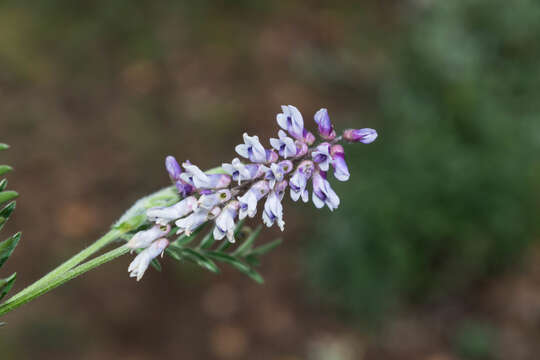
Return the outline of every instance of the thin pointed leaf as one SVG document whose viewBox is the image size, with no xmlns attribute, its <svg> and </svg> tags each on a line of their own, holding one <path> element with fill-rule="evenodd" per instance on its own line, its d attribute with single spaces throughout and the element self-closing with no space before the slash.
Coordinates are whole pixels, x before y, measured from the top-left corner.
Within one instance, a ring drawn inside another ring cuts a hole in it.
<svg viewBox="0 0 540 360">
<path fill-rule="evenodd" d="M 1 176 L 8 173 L 12 171 L 14 169 L 11 166 L 7 165 L 0 165 L 0 176 Z"/>
<path fill-rule="evenodd" d="M 15 281 L 16 277 L 16 272 L 9 277 L 5 279 L 0 279 L 0 300 L 10 291 Z"/>
<path fill-rule="evenodd" d="M 11 202 L 5 207 L 1 210 L 0 211 L 0 230 L 2 229 L 4 225 L 7 221 L 14 210 L 15 208 L 15 202 Z"/>
<path fill-rule="evenodd" d="M 200 244 L 199 247 L 199 248 L 204 249 L 208 249 L 212 246 L 215 241 L 215 239 L 211 230 L 203 239 Z"/>
<path fill-rule="evenodd" d="M 249 266 L 245 264 L 238 259 L 228 254 L 215 251 L 206 251 L 205 254 L 209 257 L 215 260 L 227 263 L 234 267 L 238 270 L 251 278 L 255 281 L 261 284 L 265 281 L 264 280 L 261 275 Z"/>
<path fill-rule="evenodd" d="M 0 269 L 2 266 L 7 260 L 11 255 L 13 251 L 17 245 L 20 239 L 22 233 L 18 233 L 4 241 L 0 242 Z"/>
<path fill-rule="evenodd" d="M 10 201 L 18 197 L 18 193 L 14 191 L 2 191 L 4 192 L 0 192 L 0 204 L 4 203 L 5 202 Z"/>
<path fill-rule="evenodd" d="M 10 147 L 9 145 L 4 143 L 0 143 L 0 151 L 3 151 L 9 149 Z"/>
<path fill-rule="evenodd" d="M 248 255 L 252 255 L 259 256 L 264 254 L 272 250 L 276 247 L 281 244 L 282 240 L 283 239 L 279 238 L 277 239 L 272 241 L 266 244 L 260 246 L 252 250 L 247 253 Z"/>
<path fill-rule="evenodd" d="M 260 261 L 258 257 L 254 255 L 249 255 L 244 258 L 244 259 L 249 265 L 253 267 L 260 266 Z"/>
<path fill-rule="evenodd" d="M 0 192 L 4 191 L 6 189 L 8 182 L 8 180 L 6 179 L 2 179 L 0 182 Z"/>
<path fill-rule="evenodd" d="M 243 254 L 251 249 L 254 242 L 260 234 L 262 230 L 262 225 L 259 225 L 256 230 L 252 232 L 246 241 L 243 242 L 233 253 L 233 255 L 238 256 L 242 256 Z"/>
<path fill-rule="evenodd" d="M 157 259 L 153 259 L 150 264 L 151 266 L 159 272 L 163 271 L 162 270 L 161 264 L 160 263 Z"/>
<path fill-rule="evenodd" d="M 217 273 L 219 272 L 219 269 L 217 265 L 208 257 L 207 257 L 200 253 L 191 249 L 182 249 L 181 252 L 182 255 L 194 262 L 200 266 L 205 268 L 212 272 Z"/>
</svg>

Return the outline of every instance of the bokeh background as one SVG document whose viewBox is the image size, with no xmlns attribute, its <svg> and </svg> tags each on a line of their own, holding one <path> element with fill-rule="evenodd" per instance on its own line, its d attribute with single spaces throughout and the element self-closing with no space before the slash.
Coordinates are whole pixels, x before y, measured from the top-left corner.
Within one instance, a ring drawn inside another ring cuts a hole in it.
<svg viewBox="0 0 540 360">
<path fill-rule="evenodd" d="M 23 229 L 23 240 L 3 271 L 18 271 L 17 290 L 97 238 L 136 199 L 169 183 L 162 161 L 170 153 L 207 169 L 231 158 L 244 130 L 268 139 L 277 129 L 274 118 L 281 104 L 297 104 L 309 124 L 316 109 L 327 106 L 336 127 L 374 127 L 381 136 L 373 145 L 347 146 L 352 180 L 336 186 L 343 206 L 334 214 L 287 201 L 285 243 L 264 259 L 261 270 L 267 281 L 264 287 L 231 270 L 217 276 L 166 258 L 162 274 L 151 269 L 140 284 L 127 277 L 128 256 L 102 267 L 5 317 L 9 325 L 0 329 L 2 359 L 228 359 L 309 360 L 414 359 L 437 360 L 480 359 L 537 359 L 540 348 L 540 251 L 538 239 L 540 213 L 540 3 L 534 0 L 282 1 L 239 0 L 231 1 L 3 1 L 0 5 L 0 140 L 13 146 L 1 159 L 17 168 L 10 178 L 11 187 L 22 193 L 13 219 L 3 235 Z M 263 234 L 265 241 L 281 235 L 273 229 Z"/>
</svg>

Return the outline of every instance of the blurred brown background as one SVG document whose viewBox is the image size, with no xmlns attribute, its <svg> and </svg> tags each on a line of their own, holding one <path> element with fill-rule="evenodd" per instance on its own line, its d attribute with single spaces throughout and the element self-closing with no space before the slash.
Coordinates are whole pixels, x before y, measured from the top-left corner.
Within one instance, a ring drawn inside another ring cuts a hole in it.
<svg viewBox="0 0 540 360">
<path fill-rule="evenodd" d="M 262 287 L 230 269 L 217 276 L 166 258 L 162 274 L 151 269 L 140 284 L 127 277 L 128 256 L 112 262 L 4 317 L 9 325 L 0 329 L 1 359 L 202 359 L 341 360 L 364 359 L 537 359 L 540 330 L 540 252 L 536 244 L 538 205 L 538 108 L 538 28 L 540 8 L 532 1 L 519 1 L 511 7 L 500 1 L 458 1 L 452 6 L 433 1 L 208 1 L 103 1 L 81 2 L 57 1 L 5 1 L 0 4 L 0 140 L 13 146 L 1 160 L 16 167 L 9 184 L 21 194 L 16 212 L 3 236 L 22 229 L 24 238 L 3 270 L 18 272 L 16 290 L 31 282 L 98 237 L 137 199 L 169 183 L 162 161 L 169 153 L 208 169 L 232 158 L 244 130 L 268 140 L 277 130 L 274 118 L 281 104 L 298 105 L 309 125 L 317 108 L 327 107 L 336 127 L 375 127 L 381 139 L 371 147 L 350 147 L 352 181 L 338 186 L 345 210 L 332 214 L 287 201 L 285 243 L 266 257 L 260 270 L 267 282 Z M 264 232 L 263 241 L 281 235 L 274 229 Z"/>
</svg>

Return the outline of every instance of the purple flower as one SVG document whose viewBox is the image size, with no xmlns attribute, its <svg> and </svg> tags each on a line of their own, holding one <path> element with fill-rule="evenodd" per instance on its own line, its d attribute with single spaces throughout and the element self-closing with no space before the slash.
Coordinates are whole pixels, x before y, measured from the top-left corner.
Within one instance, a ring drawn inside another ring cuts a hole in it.
<svg viewBox="0 0 540 360">
<path fill-rule="evenodd" d="M 253 162 L 258 163 L 263 163 L 267 161 L 267 153 L 265 149 L 259 140 L 258 136 L 250 136 L 249 137 L 247 133 L 243 133 L 244 144 L 237 145 L 235 149 L 238 154 L 243 157 L 248 159 Z"/>
<path fill-rule="evenodd" d="M 266 162 L 271 163 L 276 162 L 279 158 L 278 154 L 273 150 L 266 150 Z"/>
<path fill-rule="evenodd" d="M 231 177 L 227 175 L 223 174 L 206 174 L 196 166 L 192 164 L 188 161 L 183 163 L 183 167 L 187 171 L 181 174 L 182 180 L 194 186 L 198 189 L 215 189 L 224 188 L 228 187 L 231 181 Z"/>
<path fill-rule="evenodd" d="M 167 156 L 165 161 L 165 165 L 170 177 L 171 181 L 175 182 L 180 180 L 180 176 L 183 172 L 179 164 L 175 158 L 175 157 L 171 156 Z"/>
<path fill-rule="evenodd" d="M 296 156 L 297 150 L 294 140 L 286 135 L 286 134 L 283 130 L 279 130 L 278 134 L 279 138 L 278 139 L 272 138 L 270 139 L 270 143 L 273 148 L 278 151 L 279 155 L 285 158 Z"/>
<path fill-rule="evenodd" d="M 330 210 L 332 211 L 338 207 L 340 203 L 340 199 L 339 198 L 326 179 L 326 172 L 318 170 L 313 175 L 313 194 L 312 198 L 315 205 L 319 209 L 327 205 Z"/>
<path fill-rule="evenodd" d="M 329 143 L 325 142 L 317 146 L 316 150 L 312 152 L 312 157 L 314 162 L 318 164 L 319 168 L 324 171 L 328 171 L 332 158 L 331 159 L 330 149 L 331 145 Z"/>
<path fill-rule="evenodd" d="M 131 249 L 141 249 L 149 247 L 154 241 L 162 237 L 167 236 L 171 229 L 170 225 L 165 226 L 155 225 L 147 230 L 137 232 L 129 241 L 125 246 Z"/>
<path fill-rule="evenodd" d="M 150 263 L 154 259 L 164 252 L 164 251 L 169 245 L 169 241 L 163 238 L 158 240 L 154 242 L 147 248 L 140 253 L 130 264 L 128 270 L 130 273 L 130 277 L 136 277 L 137 281 L 138 281 L 142 278 Z"/>
<path fill-rule="evenodd" d="M 256 215 L 257 211 L 257 205 L 258 201 L 268 194 L 269 190 L 270 190 L 268 182 L 263 180 L 256 183 L 242 196 L 238 198 L 240 205 L 239 219 L 243 219 L 248 215 L 251 219 Z"/>
<path fill-rule="evenodd" d="M 376 140 L 378 136 L 377 131 L 373 129 L 369 128 L 362 129 L 349 129 L 344 131 L 343 137 L 346 141 L 353 142 L 360 142 L 365 144 L 369 144 Z"/>
<path fill-rule="evenodd" d="M 304 125 L 303 118 L 301 114 L 297 108 L 291 105 L 286 106 L 282 104 L 282 113 L 277 114 L 276 119 L 278 124 L 281 128 L 285 130 L 294 138 L 300 140 L 304 140 Z"/>
<path fill-rule="evenodd" d="M 291 189 L 290 194 L 293 201 L 297 201 L 301 197 L 304 202 L 308 202 L 309 198 L 309 194 L 306 188 L 309 180 L 313 174 L 314 166 L 313 162 L 309 160 L 304 160 L 306 161 L 301 162 L 297 169 L 289 181 L 289 185 Z"/>
<path fill-rule="evenodd" d="M 345 160 L 345 155 L 344 150 L 342 146 L 338 144 L 332 146 L 330 151 L 332 158 L 332 163 L 334 170 L 334 177 L 340 181 L 345 181 L 349 180 L 350 176 L 349 170 Z"/>
<path fill-rule="evenodd" d="M 194 187 L 182 180 L 181 175 L 183 173 L 182 169 L 175 158 L 172 156 L 167 156 L 165 161 L 165 165 L 168 172 L 171 180 L 175 185 L 179 193 L 184 197 L 191 195 L 194 191 Z"/>
<path fill-rule="evenodd" d="M 318 125 L 318 129 L 319 133 L 324 139 L 328 140 L 332 140 L 336 137 L 336 133 L 334 129 L 333 125 L 329 117 L 328 112 L 326 108 L 322 108 L 316 112 L 314 116 L 314 120 Z"/>
<path fill-rule="evenodd" d="M 166 225 L 172 221 L 176 220 L 183 217 L 187 215 L 195 209 L 197 205 L 197 199 L 193 196 L 189 196 L 176 204 L 172 206 L 168 207 L 155 207 L 147 210 L 147 216 L 149 220 L 158 224 Z"/>
<path fill-rule="evenodd" d="M 221 240 L 226 236 L 229 242 L 234 243 L 235 241 L 234 234 L 236 225 L 235 224 L 235 219 L 237 216 L 240 205 L 238 201 L 232 201 L 228 204 L 227 204 L 216 219 L 215 224 L 216 224 L 213 233 L 215 240 Z"/>
<path fill-rule="evenodd" d="M 296 149 L 296 156 L 294 157 L 302 157 L 307 153 L 309 149 L 308 145 L 304 142 L 300 141 L 296 140 L 298 141 L 295 141 Z"/>
<path fill-rule="evenodd" d="M 285 188 L 287 187 L 287 181 L 282 181 L 276 185 L 276 188 L 269 194 L 265 203 L 263 214 L 262 218 L 267 227 L 271 227 L 276 221 L 281 231 L 285 231 L 284 230 L 285 223 L 283 219 L 283 207 L 281 202 L 283 198 Z"/>
<path fill-rule="evenodd" d="M 233 159 L 231 164 L 225 163 L 221 164 L 224 171 L 231 175 L 234 181 L 238 181 L 238 185 L 240 185 L 242 181 L 252 180 L 264 174 L 261 170 L 262 165 L 254 164 L 244 164 L 237 158 Z"/>
</svg>

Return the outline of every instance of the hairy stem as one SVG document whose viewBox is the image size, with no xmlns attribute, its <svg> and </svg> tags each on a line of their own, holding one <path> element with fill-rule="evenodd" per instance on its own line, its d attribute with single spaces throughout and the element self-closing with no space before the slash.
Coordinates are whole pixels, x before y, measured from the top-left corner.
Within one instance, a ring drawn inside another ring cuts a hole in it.
<svg viewBox="0 0 540 360">
<path fill-rule="evenodd" d="M 0 306 L 0 316 L 7 313 L 36 298 L 43 295 L 69 281 L 99 266 L 115 259 L 129 252 L 130 249 L 123 245 L 91 260 L 68 271 L 54 278 L 50 278 L 45 281 L 42 280 L 41 286 L 30 289 L 24 294 L 10 299 L 5 303 Z"/>
<path fill-rule="evenodd" d="M 43 277 L 10 298 L 9 301 L 15 300 L 42 286 L 69 270 L 70 270 L 88 258 L 119 237 L 123 232 L 114 228 L 95 242 L 53 270 Z"/>
</svg>

